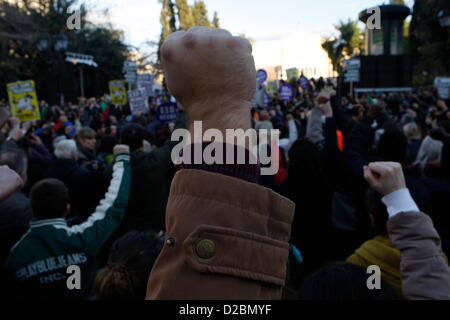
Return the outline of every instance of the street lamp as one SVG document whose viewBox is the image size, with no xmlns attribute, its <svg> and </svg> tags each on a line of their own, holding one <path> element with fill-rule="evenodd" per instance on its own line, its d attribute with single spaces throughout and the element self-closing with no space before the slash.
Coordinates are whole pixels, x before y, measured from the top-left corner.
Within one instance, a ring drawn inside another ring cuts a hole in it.
<svg viewBox="0 0 450 320">
<path fill-rule="evenodd" d="M 450 27 L 450 9 L 442 9 L 438 14 L 438 19 L 440 24 L 443 28 L 448 27 Z"/>
<path fill-rule="evenodd" d="M 66 62 L 72 63 L 74 65 L 80 65 L 80 78 L 81 96 L 84 97 L 84 80 L 83 69 L 83 65 L 85 65 L 96 68 L 98 67 L 98 64 L 94 61 L 94 57 L 89 55 L 81 54 L 79 53 L 67 52 Z"/>
</svg>

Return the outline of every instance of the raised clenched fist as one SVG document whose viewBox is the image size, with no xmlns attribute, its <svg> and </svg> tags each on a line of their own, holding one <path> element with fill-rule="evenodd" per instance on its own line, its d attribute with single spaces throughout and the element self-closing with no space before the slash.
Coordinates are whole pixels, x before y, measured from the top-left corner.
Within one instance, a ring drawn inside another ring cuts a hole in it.
<svg viewBox="0 0 450 320">
<path fill-rule="evenodd" d="M 406 185 L 402 167 L 400 163 L 390 162 L 374 162 L 376 163 L 371 163 L 367 166 L 364 167 L 364 176 L 366 180 L 372 188 L 379 193 L 385 196 L 398 190 L 406 188 Z"/>
<path fill-rule="evenodd" d="M 161 55 L 167 83 L 170 92 L 185 108 L 190 127 L 195 120 L 203 121 L 203 129 L 216 128 L 220 130 L 239 128 L 245 129 L 250 128 L 250 115 L 251 100 L 254 94 L 256 86 L 256 72 L 250 43 L 245 39 L 233 36 L 228 31 L 221 29 L 212 29 L 205 27 L 194 27 L 187 31 L 182 31 L 171 34 L 161 47 Z"/>
</svg>

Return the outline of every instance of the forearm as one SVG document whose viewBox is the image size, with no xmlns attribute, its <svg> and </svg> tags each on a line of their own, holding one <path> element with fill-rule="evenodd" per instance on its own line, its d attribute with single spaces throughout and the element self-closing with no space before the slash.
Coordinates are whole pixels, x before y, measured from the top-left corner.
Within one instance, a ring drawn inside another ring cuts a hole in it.
<svg viewBox="0 0 450 320">
<path fill-rule="evenodd" d="M 450 270 L 446 262 L 442 251 L 440 238 L 432 223 L 430 217 L 423 213 L 420 213 L 418 208 L 407 189 L 402 189 L 391 194 L 383 198 L 383 202 L 386 204 L 389 216 L 388 227 L 389 236 L 394 247 L 400 251 L 401 262 L 400 267 L 402 278 L 403 296 L 408 299 L 450 299 Z"/>
<path fill-rule="evenodd" d="M 107 192 L 97 207 L 95 212 L 90 216 L 86 222 L 80 225 L 69 228 L 68 231 L 74 238 L 75 243 L 81 242 L 81 244 L 90 254 L 96 254 L 104 243 L 117 228 L 121 222 L 126 212 L 131 184 L 131 175 L 130 156 L 126 154 L 117 155 L 113 170 L 113 177 L 111 181 Z"/>
</svg>

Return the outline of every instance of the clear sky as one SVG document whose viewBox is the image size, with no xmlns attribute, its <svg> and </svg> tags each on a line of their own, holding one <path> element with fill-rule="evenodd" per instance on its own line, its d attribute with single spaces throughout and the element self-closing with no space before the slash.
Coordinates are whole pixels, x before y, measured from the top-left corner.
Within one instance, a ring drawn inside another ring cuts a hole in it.
<svg viewBox="0 0 450 320">
<path fill-rule="evenodd" d="M 229 30 L 234 34 L 244 33 L 255 40 L 270 39 L 277 38 L 300 28 L 309 32 L 317 33 L 323 36 L 331 35 L 334 31 L 334 26 L 340 20 L 357 19 L 359 12 L 364 9 L 389 2 L 388 0 L 204 0 L 211 18 L 214 11 L 218 12 L 221 27 Z M 160 33 L 160 24 L 159 19 L 161 6 L 157 0 L 87 0 L 97 9 L 110 8 L 110 14 L 109 19 L 116 27 L 125 31 L 125 39 L 128 44 L 139 46 L 144 42 L 150 40 L 157 41 Z M 405 0 L 406 4 L 412 8 L 414 0 Z M 194 0 L 187 0 L 192 4 Z"/>
</svg>

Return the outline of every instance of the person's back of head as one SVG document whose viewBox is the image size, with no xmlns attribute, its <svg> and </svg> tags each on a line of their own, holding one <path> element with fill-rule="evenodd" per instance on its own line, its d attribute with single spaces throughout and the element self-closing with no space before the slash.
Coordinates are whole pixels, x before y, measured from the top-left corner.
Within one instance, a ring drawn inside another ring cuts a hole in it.
<svg viewBox="0 0 450 320">
<path fill-rule="evenodd" d="M 100 300 L 112 300 L 121 299 L 144 300 L 146 295 L 147 282 L 152 268 L 162 248 L 163 244 L 157 235 L 152 232 L 144 232 L 130 231 L 122 237 L 114 242 L 111 248 L 107 266 L 98 272 L 95 279 L 94 288 L 96 298 Z"/>
<path fill-rule="evenodd" d="M 300 289 L 300 299 L 305 300 L 396 300 L 401 299 L 394 288 L 387 283 L 382 277 L 380 280 L 380 289 L 369 290 L 367 283 L 370 276 L 365 269 L 359 266 L 347 263 L 340 263 L 322 268 L 305 279 Z"/>
<path fill-rule="evenodd" d="M 35 184 L 31 190 L 30 195 L 30 200 L 34 218 L 41 219 L 48 219 L 63 218 L 69 211 L 69 192 L 64 183 L 56 179 L 45 179 Z"/>
<path fill-rule="evenodd" d="M 145 132 L 145 128 L 138 124 L 134 123 L 132 123 L 125 125 L 121 130 L 121 143 L 122 143 L 129 146 L 131 152 L 135 151 L 139 149 L 143 148 L 143 144 Z"/>
<path fill-rule="evenodd" d="M 380 157 L 383 161 L 390 161 L 395 162 L 404 163 L 407 157 L 408 142 L 406 136 L 401 132 L 397 130 L 387 130 L 380 138 L 377 148 L 377 152 Z"/>
<path fill-rule="evenodd" d="M 1 151 L 0 156 L 0 165 L 6 165 L 12 170 L 19 174 L 24 182 L 26 183 L 28 162 L 27 157 L 24 151 L 20 149 L 14 148 L 6 148 Z"/>
<path fill-rule="evenodd" d="M 76 160 L 77 156 L 77 149 L 76 142 L 73 140 L 66 139 L 61 141 L 56 144 L 54 153 L 57 159 L 72 159 Z"/>
<path fill-rule="evenodd" d="M 319 148 L 312 142 L 307 139 L 300 139 L 296 140 L 289 151 L 289 158 L 288 175 L 296 177 L 311 177 L 315 176 L 320 173 L 322 164 L 320 152 Z"/>
</svg>

